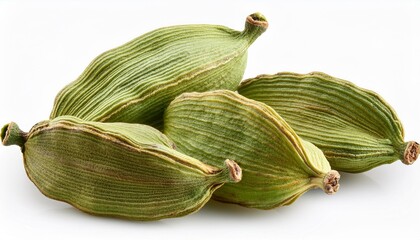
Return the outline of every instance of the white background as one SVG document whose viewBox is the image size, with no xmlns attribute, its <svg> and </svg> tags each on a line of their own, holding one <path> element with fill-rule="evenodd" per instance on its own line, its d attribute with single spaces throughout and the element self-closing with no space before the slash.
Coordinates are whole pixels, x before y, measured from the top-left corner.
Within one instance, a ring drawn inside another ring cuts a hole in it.
<svg viewBox="0 0 420 240">
<path fill-rule="evenodd" d="M 137 36 L 159 27 L 170 25 L 199 23 L 220 24 L 242 31 L 246 15 L 258 11 L 262 12 L 268 19 L 270 27 L 251 47 L 245 78 L 252 77 L 258 74 L 291 71 L 302 73 L 320 71 L 355 82 L 359 86 L 373 90 L 382 95 L 396 110 L 405 128 L 407 140 L 420 140 L 419 92 L 420 88 L 420 1 L 233 1 L 229 0 L 195 1 L 149 1 L 145 2 L 123 1 L 42 1 L 24 2 L 0 0 L 0 125 L 15 120 L 26 132 L 35 122 L 48 118 L 56 92 L 76 78 L 94 57 L 104 51 L 122 44 Z M 368 239 L 420 239 L 420 163 L 405 167 L 400 161 L 360 174 L 342 174 L 340 192 L 330 197 L 319 190 L 309 191 L 292 205 L 267 211 L 250 209 L 211 201 L 199 212 L 185 217 L 151 222 L 139 222 L 95 217 L 82 213 L 66 204 L 44 197 L 26 176 L 18 147 L 0 147 L 0 239 L 48 239 L 199 239 Z"/>
</svg>

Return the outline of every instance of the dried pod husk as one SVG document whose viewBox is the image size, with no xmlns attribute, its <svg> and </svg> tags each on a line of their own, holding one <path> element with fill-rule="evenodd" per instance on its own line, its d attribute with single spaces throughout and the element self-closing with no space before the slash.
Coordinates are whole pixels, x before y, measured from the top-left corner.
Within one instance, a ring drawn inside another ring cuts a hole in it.
<svg viewBox="0 0 420 240">
<path fill-rule="evenodd" d="M 14 122 L 7 124 L 2 130 L 1 136 L 4 145 L 19 145 L 23 153 L 25 170 L 29 178 L 39 189 L 43 194 L 50 198 L 66 202 L 83 211 L 91 214 L 124 218 L 136 220 L 155 220 L 165 218 L 182 216 L 199 210 L 210 198 L 215 190 L 227 182 L 238 182 L 241 178 L 241 169 L 236 163 L 230 160 L 225 160 L 225 165 L 220 168 L 212 167 L 173 149 L 174 143 L 157 130 L 146 125 L 122 123 L 101 123 L 84 121 L 74 117 L 64 116 L 53 120 L 40 122 L 33 127 L 29 133 L 22 132 Z"/>
<path fill-rule="evenodd" d="M 406 164 L 412 164 L 417 158 L 419 154 L 419 144 L 413 141 L 404 142 L 404 133 L 402 125 L 393 109 L 376 93 L 359 87 L 350 82 L 318 72 L 303 74 L 284 72 L 272 75 L 261 75 L 251 79 L 244 80 L 238 88 L 238 92 L 245 97 L 266 103 L 279 113 L 292 127 L 300 137 L 313 143 L 322 150 L 333 168 L 337 170 L 356 173 L 366 171 L 383 164 L 389 164 L 399 159 Z"/>
<path fill-rule="evenodd" d="M 220 201 L 234 203 L 249 207 L 264 209 L 290 204 L 310 188 L 320 188 L 329 194 L 335 193 L 338 189 L 339 174 L 331 168 L 321 151 L 309 142 L 301 140 L 290 127 L 275 111 L 265 104 L 245 98 L 234 92 L 226 90 L 217 90 L 203 93 L 185 93 L 175 99 L 166 109 L 164 117 L 164 133 L 177 144 L 177 148 L 182 152 L 215 166 L 222 166 L 224 157 L 234 160 L 241 166 L 243 173 L 243 180 L 237 184 L 226 184 L 214 193 L 213 198 Z"/>
<path fill-rule="evenodd" d="M 79 78 L 67 86 L 57 95 L 50 118 L 65 115 L 71 115 L 87 120 L 105 122 L 123 122 L 148 124 L 160 128 L 162 123 L 164 109 L 175 97 L 184 92 L 195 91 L 199 92 L 215 89 L 229 89 L 234 90 L 242 79 L 246 64 L 248 47 L 266 30 L 268 24 L 264 16 L 258 12 L 246 17 L 245 29 L 241 32 L 220 25 L 184 25 L 161 28 L 145 34 L 121 46 L 108 51 L 97 57 L 86 69 Z"/>
</svg>

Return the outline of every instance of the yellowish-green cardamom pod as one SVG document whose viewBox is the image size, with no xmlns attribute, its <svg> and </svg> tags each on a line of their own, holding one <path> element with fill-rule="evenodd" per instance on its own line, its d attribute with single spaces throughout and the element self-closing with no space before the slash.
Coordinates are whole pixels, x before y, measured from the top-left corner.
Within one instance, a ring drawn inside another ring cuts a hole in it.
<svg viewBox="0 0 420 240">
<path fill-rule="evenodd" d="M 237 184 L 226 184 L 215 192 L 213 196 L 216 200 L 238 204 L 249 207 L 264 209 L 268 209 L 278 206 L 290 204 L 309 189 L 314 188 L 320 188 L 329 194 L 335 193 L 338 189 L 339 174 L 331 168 L 321 151 L 312 144 L 299 138 L 289 125 L 270 107 L 262 103 L 248 99 L 234 92 L 226 90 L 218 90 L 202 93 L 185 93 L 173 100 L 166 110 L 164 117 L 164 133 L 177 144 L 177 148 L 184 153 L 201 160 L 208 164 L 221 167 L 225 157 L 237 161 L 243 171 L 243 177 L 241 182 Z"/>
<path fill-rule="evenodd" d="M 197 211 L 208 201 L 215 190 L 227 182 L 238 182 L 241 178 L 241 168 L 234 162 L 228 159 L 221 168 L 212 167 L 173 149 L 174 143 L 157 130 L 146 125 L 123 123 L 101 123 L 85 121 L 69 116 L 64 116 L 48 121 L 44 121 L 35 125 L 29 133 L 22 132 L 14 122 L 8 124 L 2 129 L 1 136 L 4 145 L 19 145 L 23 153 L 25 169 L 29 178 L 39 189 L 43 194 L 50 198 L 66 202 L 83 211 L 91 214 L 118 217 L 139 220 L 155 220 L 165 218 L 182 216 Z"/>
<path fill-rule="evenodd" d="M 272 75 L 263 75 L 243 81 L 237 91 L 245 97 L 262 102 L 270 106 L 280 114 L 302 138 L 313 143 L 322 150 L 333 168 L 341 171 L 352 172 L 362 172 L 383 164 L 388 164 L 400 159 L 406 164 L 412 164 L 417 158 L 419 154 L 419 144 L 413 141 L 404 142 L 404 133 L 402 125 L 393 109 L 376 93 L 359 87 L 347 81 L 318 72 L 303 74 L 285 72 Z"/>
<path fill-rule="evenodd" d="M 57 96 L 50 117 L 52 119 L 58 116 L 69 115 L 92 121 L 142 123 L 157 127 L 161 127 L 164 109 L 175 97 L 184 92 L 196 91 L 200 92 L 216 89 L 226 89 L 235 90 L 242 79 L 246 64 L 248 47 L 266 30 L 268 24 L 264 16 L 258 12 L 246 17 L 245 29 L 241 32 L 220 25 L 184 25 L 161 28 L 145 34 L 121 46 L 108 51 L 95 58 L 79 78 L 64 88 Z"/>
</svg>

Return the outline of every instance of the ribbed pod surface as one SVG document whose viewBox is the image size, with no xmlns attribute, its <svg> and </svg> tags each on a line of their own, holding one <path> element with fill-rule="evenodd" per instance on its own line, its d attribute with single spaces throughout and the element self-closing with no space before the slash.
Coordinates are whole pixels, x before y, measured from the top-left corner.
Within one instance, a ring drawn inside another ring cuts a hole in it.
<svg viewBox="0 0 420 240">
<path fill-rule="evenodd" d="M 272 75 L 262 75 L 255 78 L 244 80 L 238 88 L 238 92 L 245 97 L 266 103 L 280 114 L 302 138 L 311 142 L 321 149 L 334 169 L 349 172 L 362 172 L 383 164 L 391 163 L 399 159 L 408 164 L 413 163 L 418 155 L 418 144 L 414 142 L 404 142 L 404 134 L 402 125 L 393 109 L 376 93 L 359 87 L 347 81 L 333 77 L 323 73 L 317 72 L 302 74 L 285 72 Z"/>
<path fill-rule="evenodd" d="M 72 115 L 86 120 L 108 122 L 126 122 L 150 124 L 159 127 L 164 110 L 171 100 L 183 92 L 194 91 L 205 91 L 215 89 L 235 89 L 242 78 L 246 64 L 248 47 L 264 32 L 268 25 L 262 14 L 256 13 L 247 17 L 244 32 L 236 31 L 226 27 L 217 25 L 186 25 L 161 28 L 143 35 L 121 46 L 108 51 L 97 57 L 86 69 L 79 78 L 64 88 L 57 96 L 50 118 L 65 115 Z"/>
<path fill-rule="evenodd" d="M 197 211 L 207 202 L 214 191 L 226 182 L 240 180 L 240 168 L 232 161 L 226 159 L 226 164 L 221 168 L 212 167 L 184 154 L 179 153 L 173 149 L 174 143 L 157 130 L 145 125 L 121 123 L 101 123 L 84 121 L 74 117 L 65 116 L 49 121 L 44 121 L 34 126 L 28 134 L 20 131 L 15 123 L 8 124 L 3 130 L 2 135 L 3 144 L 8 145 L 16 143 L 22 147 L 25 168 L 28 176 L 43 194 L 51 198 L 66 202 L 87 213 L 140 220 L 155 220 L 163 218 L 182 216 Z M 20 137 L 22 141 L 15 141 Z"/>
<path fill-rule="evenodd" d="M 321 187 L 328 193 L 334 193 L 338 188 L 338 173 L 332 171 L 322 152 L 313 145 L 300 139 L 289 126 L 273 109 L 262 103 L 245 98 L 234 92 L 225 90 L 219 90 L 203 93 L 185 93 L 178 97 L 170 104 L 165 112 L 164 127 L 164 133 L 175 142 L 179 150 L 208 164 L 216 166 L 222 166 L 224 157 L 237 161 L 243 171 L 243 178 L 241 182 L 235 185 L 227 184 L 213 194 L 215 199 L 255 208 L 268 209 L 278 206 L 290 204 L 310 188 Z"/>
</svg>

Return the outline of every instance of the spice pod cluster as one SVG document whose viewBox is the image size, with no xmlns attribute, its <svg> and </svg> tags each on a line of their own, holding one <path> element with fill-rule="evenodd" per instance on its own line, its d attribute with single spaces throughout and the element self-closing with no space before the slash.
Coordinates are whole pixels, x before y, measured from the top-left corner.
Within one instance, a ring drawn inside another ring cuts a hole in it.
<svg viewBox="0 0 420 240">
<path fill-rule="evenodd" d="M 79 77 L 61 90 L 56 96 L 49 119 L 35 124 L 28 132 L 23 132 L 14 121 L 1 128 L 2 145 L 17 145 L 21 148 L 25 170 L 29 178 L 45 196 L 68 203 L 86 213 L 97 215 L 144 221 L 183 216 L 197 211 L 211 199 L 258 209 L 270 209 L 291 204 L 303 194 L 312 189 L 319 189 L 330 195 L 339 191 L 340 172 L 360 173 L 399 160 L 408 165 L 415 163 L 420 151 L 419 143 L 413 141 L 405 141 L 403 127 L 395 112 L 383 98 L 374 92 L 359 87 L 350 82 L 318 72 L 303 74 L 284 72 L 243 80 L 247 59 L 247 49 L 268 29 L 268 22 L 262 14 L 254 13 L 246 17 L 244 31 L 237 31 L 220 25 L 183 25 L 160 28 L 140 36 L 125 44 L 105 52 L 93 60 Z"/>
</svg>

